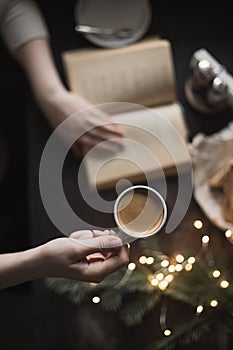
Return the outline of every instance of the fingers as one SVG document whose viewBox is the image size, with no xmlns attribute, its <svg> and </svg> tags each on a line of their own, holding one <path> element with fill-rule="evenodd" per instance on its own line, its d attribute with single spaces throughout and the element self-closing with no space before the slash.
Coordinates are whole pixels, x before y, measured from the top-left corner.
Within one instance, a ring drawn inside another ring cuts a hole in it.
<svg viewBox="0 0 233 350">
<path fill-rule="evenodd" d="M 112 122 L 111 116 L 98 108 L 94 108 L 96 107 L 92 108 L 88 112 L 90 116 L 90 121 L 94 122 L 96 126 L 104 127 L 104 128 L 108 129 L 108 128 L 113 130 L 114 133 L 121 134 L 123 135 L 124 133 L 123 129 L 119 126 L 119 124 Z M 98 125 L 101 124 L 104 123 L 104 125 Z"/>
<path fill-rule="evenodd" d="M 87 112 L 89 113 L 78 117 L 77 120 L 77 125 L 78 125 L 82 126 L 82 130 L 87 131 L 88 134 L 92 131 L 102 133 L 104 132 L 111 135 L 111 137 L 115 136 L 116 137 L 123 137 L 125 133 L 123 129 L 119 124 L 119 123 L 114 122 L 109 116 L 101 117 L 97 115 L 92 112 Z"/>
<path fill-rule="evenodd" d="M 89 129 L 95 128 L 112 134 L 118 137 L 123 137 L 124 135 L 124 131 L 122 127 L 117 123 L 112 120 L 110 116 L 107 115 L 101 111 L 97 109 L 93 109 L 82 112 L 84 113 L 78 114 L 77 113 L 76 119 L 75 117 L 76 121 L 77 127 L 81 127 L 82 130 L 86 130 L 89 134 Z"/>
<path fill-rule="evenodd" d="M 83 275 L 86 281 L 100 282 L 101 281 L 108 275 L 114 272 L 118 269 L 124 266 L 129 263 L 129 258 L 128 249 L 125 247 L 121 247 L 119 251 L 117 251 L 117 253 L 110 255 L 107 259 L 103 260 L 94 261 L 94 262 L 87 265 Z"/>
<path fill-rule="evenodd" d="M 107 230 L 106 228 L 104 231 L 96 230 L 91 231 L 93 232 L 93 237 L 104 236 L 108 235 L 112 235 L 116 233 L 112 230 Z"/>
<path fill-rule="evenodd" d="M 97 126 L 99 125 L 96 126 L 100 129 L 103 129 L 103 131 L 107 132 L 119 137 L 123 137 L 125 133 L 122 127 L 119 127 L 121 126 L 115 123 L 108 123 L 106 124 L 101 125 Z"/>
<path fill-rule="evenodd" d="M 80 137 L 77 141 L 77 144 L 83 145 L 87 149 L 95 147 L 97 144 L 99 148 L 103 150 L 114 152 L 120 151 L 123 147 L 123 141 L 122 141 L 118 139 L 112 139 L 110 136 L 108 139 L 100 138 L 102 137 L 97 137 L 90 133 L 86 133 Z M 107 141 L 108 142 L 103 142 L 103 141 Z"/>
<path fill-rule="evenodd" d="M 88 255 L 98 252 L 110 251 L 113 249 L 118 249 L 122 246 L 122 242 L 120 238 L 110 235 L 99 235 L 99 236 L 91 238 L 85 239 L 71 239 L 78 245 L 79 249 L 79 256 L 83 257 L 83 258 L 87 256 Z"/>
<path fill-rule="evenodd" d="M 98 129 L 102 129 L 100 130 L 116 135 L 114 136 L 123 137 L 124 135 L 124 131 L 122 127 L 117 123 L 112 121 L 109 116 L 104 117 L 102 118 L 98 116 L 92 114 L 91 118 L 88 121 L 89 127 L 92 127 Z"/>
<path fill-rule="evenodd" d="M 105 140 L 100 138 L 96 138 L 90 134 L 84 134 L 83 136 L 78 139 L 76 143 L 72 146 L 72 151 L 75 157 L 79 158 L 81 157 L 92 148 L 98 145 L 99 149 L 100 150 L 113 153 L 118 152 L 122 150 L 124 146 L 124 142 L 120 140 L 109 139 L 108 142 L 102 142 L 107 140 Z M 82 152 L 85 148 L 86 152 Z"/>
<path fill-rule="evenodd" d="M 69 238 L 80 239 L 86 239 L 93 238 L 93 232 L 90 230 L 78 230 L 80 231 L 76 231 L 70 234 Z"/>
<path fill-rule="evenodd" d="M 78 279 L 90 282 L 99 282 L 105 278 L 109 274 L 128 263 L 129 259 L 129 251 L 126 246 L 122 246 L 122 240 L 114 235 L 115 231 L 107 230 L 103 231 L 95 230 L 92 231 L 88 230 L 81 230 L 71 233 L 70 238 L 76 245 L 77 249 L 78 260 L 72 264 L 72 278 L 76 279 L 78 273 Z"/>
<path fill-rule="evenodd" d="M 112 152 L 116 152 L 122 149 L 124 146 L 123 142 L 124 132 L 123 128 L 118 124 L 111 121 L 110 117 L 106 115 L 100 111 L 95 110 L 93 111 L 89 111 L 82 115 L 78 117 L 74 125 L 74 129 L 81 130 L 83 131 L 82 135 L 79 137 L 74 145 L 73 150 L 75 156 L 80 157 L 82 154 L 82 146 L 88 149 L 92 148 L 98 144 L 104 141 L 109 141 L 99 145 L 101 149 Z"/>
<path fill-rule="evenodd" d="M 100 236 L 106 236 L 112 234 L 116 233 L 115 232 L 111 230 L 103 230 L 105 231 L 97 230 L 79 230 L 74 232 L 69 235 L 69 238 L 80 239 L 87 239 Z"/>
<path fill-rule="evenodd" d="M 114 142 L 118 142 L 121 143 L 124 141 L 122 140 L 123 136 L 124 135 L 116 133 L 111 129 L 113 128 L 101 127 L 95 127 L 89 130 L 88 129 L 88 134 L 100 140 L 100 141 L 111 140 Z"/>
<path fill-rule="evenodd" d="M 91 263 L 99 259 L 104 260 L 111 255 L 113 251 L 114 251 L 120 247 L 115 248 L 107 250 L 103 250 L 101 253 L 97 253 L 91 254 L 86 257 L 89 263 Z M 113 235 L 116 233 L 112 230 L 105 230 L 103 231 L 93 230 L 93 237 L 104 236 L 109 235 Z"/>
</svg>

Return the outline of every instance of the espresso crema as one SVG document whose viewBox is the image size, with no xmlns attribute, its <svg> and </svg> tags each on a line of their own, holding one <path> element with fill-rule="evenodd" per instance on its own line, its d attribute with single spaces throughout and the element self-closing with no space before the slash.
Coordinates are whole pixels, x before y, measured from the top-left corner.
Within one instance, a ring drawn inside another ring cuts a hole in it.
<svg viewBox="0 0 233 350">
<path fill-rule="evenodd" d="M 124 231 L 132 235 L 140 237 L 146 236 L 151 234 L 159 228 L 163 220 L 164 216 L 164 211 L 163 206 L 160 199 L 153 192 L 146 189 L 139 188 L 128 192 L 121 198 L 118 204 L 117 212 L 117 216 L 118 220 Z"/>
</svg>

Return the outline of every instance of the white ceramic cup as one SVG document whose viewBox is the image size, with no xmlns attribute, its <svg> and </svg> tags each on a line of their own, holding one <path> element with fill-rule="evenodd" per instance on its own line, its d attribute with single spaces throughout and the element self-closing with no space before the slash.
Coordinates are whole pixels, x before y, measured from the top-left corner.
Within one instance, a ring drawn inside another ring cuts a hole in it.
<svg viewBox="0 0 233 350">
<path fill-rule="evenodd" d="M 116 200 L 114 207 L 114 218 L 117 225 L 120 230 L 125 234 L 135 239 L 140 238 L 145 238 L 153 235 L 160 231 L 164 224 L 166 220 L 167 216 L 167 207 L 165 201 L 160 193 L 153 188 L 146 186 L 140 185 L 136 185 L 128 188 L 121 193 Z M 129 213 L 136 210 L 136 215 L 134 212 L 133 215 L 135 216 L 131 222 L 130 220 L 127 224 L 123 224 L 121 217 L 124 209 L 128 210 L 128 214 Z M 140 194 L 146 197 L 147 195 L 145 204 L 142 210 L 140 208 L 140 204 L 138 208 L 137 206 L 138 200 L 135 201 L 136 197 L 133 196 Z M 143 230 L 143 225 L 146 226 L 149 225 L 149 228 Z M 135 227 L 132 230 L 132 224 Z"/>
</svg>

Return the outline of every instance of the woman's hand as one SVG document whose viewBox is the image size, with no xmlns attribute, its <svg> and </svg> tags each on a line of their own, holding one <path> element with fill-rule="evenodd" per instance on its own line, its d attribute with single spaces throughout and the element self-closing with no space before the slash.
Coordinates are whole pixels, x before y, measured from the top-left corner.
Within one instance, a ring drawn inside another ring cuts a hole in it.
<svg viewBox="0 0 233 350">
<path fill-rule="evenodd" d="M 116 152 L 123 148 L 123 139 L 124 133 L 120 126 L 112 122 L 110 116 L 105 113 L 96 107 L 92 106 L 89 102 L 80 96 L 72 92 L 65 90 L 60 90 L 46 97 L 46 100 L 39 102 L 51 125 L 55 128 L 62 122 L 66 120 L 68 117 L 73 116 L 65 125 L 60 134 L 67 140 L 71 138 L 76 139 L 80 135 L 81 135 L 74 144 L 72 148 L 73 152 L 79 157 L 82 153 L 83 149 L 87 150 L 104 141 L 110 141 L 100 145 L 102 149 L 112 152 Z"/>
<path fill-rule="evenodd" d="M 122 146 L 121 140 L 124 134 L 122 129 L 115 124 L 111 123 L 111 117 L 98 109 L 93 107 L 86 99 L 74 93 L 67 90 L 63 85 L 57 72 L 51 52 L 49 43 L 46 38 L 39 38 L 26 43 L 18 48 L 15 54 L 18 60 L 26 73 L 29 80 L 36 100 L 40 108 L 54 129 L 62 122 L 72 115 L 76 113 L 77 117 L 73 119 L 66 129 L 64 137 L 70 137 L 70 135 L 75 135 L 82 134 L 73 147 L 75 154 L 79 156 L 82 152 L 82 148 L 89 148 L 93 147 L 102 141 L 112 140 L 100 146 L 109 151 L 118 151 Z M 78 112 L 90 107 L 91 108 L 80 114 Z M 104 122 L 109 124 L 99 125 Z M 118 137 L 118 141 L 113 139 Z"/>
<path fill-rule="evenodd" d="M 99 282 L 105 278 L 109 274 L 115 271 L 119 268 L 127 264 L 129 260 L 128 248 L 126 246 L 122 246 L 122 241 L 117 237 L 108 233 L 100 231 L 77 231 L 68 238 L 60 238 L 49 242 L 42 246 L 41 247 L 41 252 L 43 259 L 42 265 L 44 266 L 46 276 L 51 276 L 67 278 L 82 281 L 95 282 Z"/>
<path fill-rule="evenodd" d="M 100 231 L 77 231 L 68 238 L 59 238 L 51 241 L 41 246 L 28 250 L 22 252 L 6 254 L 0 254 L 0 289 L 15 285 L 21 283 L 41 278 L 50 277 L 59 277 L 68 278 L 81 281 L 95 282 L 99 282 L 114 271 L 128 263 L 128 252 L 127 248 L 123 246 L 120 239 L 108 233 Z"/>
</svg>

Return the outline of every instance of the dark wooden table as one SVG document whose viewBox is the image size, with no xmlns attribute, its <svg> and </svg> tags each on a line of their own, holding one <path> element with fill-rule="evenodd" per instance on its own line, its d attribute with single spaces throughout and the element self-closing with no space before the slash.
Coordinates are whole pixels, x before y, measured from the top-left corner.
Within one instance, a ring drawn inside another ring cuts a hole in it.
<svg viewBox="0 0 233 350">
<path fill-rule="evenodd" d="M 56 295 L 44 287 L 43 280 L 34 284 L 10 289 L 1 292 L 0 304 L 1 310 L 1 327 L 0 348 L 5 349 L 38 349 L 51 350 L 56 349 L 103 350 L 107 349 L 118 350 L 138 350 L 146 347 L 153 340 L 162 336 L 158 324 L 159 305 L 145 317 L 144 321 L 141 325 L 130 328 L 125 328 L 116 315 L 107 313 L 99 306 L 88 303 L 76 306 L 69 302 L 66 298 Z M 171 4 L 165 1 L 153 6 L 155 19 L 150 30 L 149 34 L 158 33 L 172 41 L 177 79 L 177 87 L 178 97 L 183 104 L 186 112 L 186 120 L 190 135 L 190 140 L 199 130 L 209 134 L 221 129 L 232 119 L 232 111 L 227 111 L 222 114 L 209 117 L 200 114 L 191 109 L 186 102 L 184 94 L 184 83 L 189 73 L 188 63 L 193 52 L 203 46 L 228 67 L 233 72 L 233 60 L 230 24 L 230 16 L 227 9 L 227 1 L 217 6 L 208 1 L 208 5 L 200 3 L 194 4 L 192 14 L 186 5 Z M 33 246 L 61 235 L 50 221 L 43 207 L 40 197 L 38 183 L 38 167 L 43 148 L 51 132 L 43 117 L 32 101 L 29 108 L 29 201 L 31 240 Z M 231 267 L 232 246 L 228 243 L 221 232 L 210 224 L 193 199 L 188 211 L 180 226 L 171 235 L 167 235 L 162 231 L 159 235 L 161 249 L 168 255 L 190 247 L 194 255 L 200 247 L 200 239 L 192 225 L 194 219 L 199 218 L 203 220 L 213 239 L 212 249 L 216 259 L 223 268 Z M 59 52 L 65 49 L 90 45 L 84 39 L 73 33 L 73 24 L 71 18 L 71 7 L 74 1 L 66 5 L 61 2 L 52 1 L 48 4 L 44 1 L 39 1 L 49 20 L 59 66 Z M 70 156 L 67 160 L 64 175 L 64 185 L 66 189 L 66 193 L 73 206 L 82 215 L 87 217 L 90 213 L 84 204 L 80 201 L 79 192 L 76 186 L 76 173 L 77 161 Z M 221 334 L 210 334 L 194 345 L 181 348 L 200 350 L 204 348 L 225 350 Z M 175 322 L 175 318 L 178 313 L 179 322 L 191 315 L 192 310 L 184 304 L 171 301 L 171 325 Z M 173 207 L 177 191 L 177 178 L 173 177 L 168 179 L 168 195 L 167 202 L 169 209 Z M 103 222 L 103 217 L 96 213 L 92 217 L 92 223 L 97 225 Z M 217 16 L 228 31 L 215 27 Z M 56 2 L 56 8 L 57 20 L 53 18 L 53 10 Z M 111 225 L 112 218 L 106 218 L 106 226 Z M 202 11 L 198 12 L 201 7 Z"/>
</svg>

